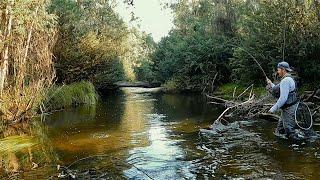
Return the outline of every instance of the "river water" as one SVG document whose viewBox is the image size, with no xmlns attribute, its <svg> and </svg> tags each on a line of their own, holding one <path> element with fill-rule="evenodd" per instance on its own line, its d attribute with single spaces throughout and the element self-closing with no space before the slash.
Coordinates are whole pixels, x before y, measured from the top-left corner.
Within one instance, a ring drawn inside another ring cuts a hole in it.
<svg viewBox="0 0 320 180">
<path fill-rule="evenodd" d="M 29 179 L 56 179 L 60 177 L 74 177 L 81 179 L 240 179 L 320 179 L 320 154 L 318 142 L 297 144 L 290 143 L 285 140 L 276 138 L 272 132 L 277 124 L 263 120 L 239 120 L 226 126 L 220 125 L 215 131 L 207 129 L 219 115 L 223 109 L 206 103 L 206 99 L 202 95 L 186 94 L 171 94 L 151 93 L 150 89 L 138 88 L 124 88 L 119 92 L 100 99 L 100 103 L 92 107 L 82 107 L 54 113 L 45 117 L 37 118 L 32 125 L 22 125 L 18 127 L 2 129 L 2 139 L 0 143 L 0 159 L 2 171 L 0 177 L 4 178 Z M 9 174 L 5 169 L 10 170 Z"/>
</svg>

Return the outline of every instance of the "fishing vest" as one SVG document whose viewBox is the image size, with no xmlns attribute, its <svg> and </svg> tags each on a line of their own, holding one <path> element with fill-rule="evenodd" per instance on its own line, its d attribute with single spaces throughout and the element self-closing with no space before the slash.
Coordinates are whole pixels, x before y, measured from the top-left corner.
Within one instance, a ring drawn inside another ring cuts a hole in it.
<svg viewBox="0 0 320 180">
<path fill-rule="evenodd" d="M 293 79 L 295 83 L 295 88 L 294 90 L 289 92 L 287 100 L 285 103 L 281 108 L 281 109 L 285 109 L 297 103 L 298 101 L 297 84 L 296 80 L 295 79 L 291 74 L 287 73 L 286 74 L 281 80 L 282 80 L 287 77 L 289 77 Z M 271 94 L 276 98 L 279 98 L 280 96 L 280 83 L 276 85 L 272 88 Z"/>
</svg>

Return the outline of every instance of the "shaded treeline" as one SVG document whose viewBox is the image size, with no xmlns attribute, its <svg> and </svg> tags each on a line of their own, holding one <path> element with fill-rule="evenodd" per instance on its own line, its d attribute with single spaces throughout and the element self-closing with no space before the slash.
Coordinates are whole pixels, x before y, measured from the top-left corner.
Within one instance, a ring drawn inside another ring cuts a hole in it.
<svg viewBox="0 0 320 180">
<path fill-rule="evenodd" d="M 103 91 L 107 89 L 112 89 L 115 82 L 123 80 L 136 80 L 134 69 L 139 69 L 142 63 L 150 61 L 150 55 L 154 50 L 155 44 L 151 36 L 135 28 L 129 28 L 114 10 L 117 2 L 106 0 L 59 0 L 39 1 L 31 0 L 25 1 L 5 0 L 0 2 L 0 103 L 0 115 L 2 120 L 10 122 L 20 122 L 31 117 L 41 110 L 52 109 L 52 104 L 47 104 L 47 97 L 57 93 L 51 91 L 54 89 L 59 90 L 60 88 L 51 88 L 52 84 L 60 85 L 83 81 L 91 81 L 98 90 Z M 72 94 L 78 90 L 65 87 L 63 93 Z M 59 107 L 64 107 L 74 103 L 70 100 L 68 103 Z M 130 0 L 117 3 L 126 3 L 131 6 Z M 89 96 L 78 97 L 82 99 L 89 98 L 96 95 Z M 90 83 L 85 83 L 87 88 L 91 88 Z M 86 94 L 84 90 L 79 94 Z M 77 84 L 71 87 L 78 88 Z"/>
<path fill-rule="evenodd" d="M 320 62 L 319 58 L 320 48 L 320 3 L 316 1 L 296 1 L 290 0 L 282 1 L 278 0 L 268 1 L 264 0 L 248 1 L 231 0 L 227 1 L 213 0 L 181 0 L 175 3 L 167 4 L 167 7 L 173 9 L 175 27 L 168 36 L 162 39 L 159 43 L 154 54 L 152 68 L 154 77 L 153 81 L 164 83 L 169 88 L 178 89 L 201 90 L 207 86 L 211 86 L 213 81 L 219 84 L 230 82 L 249 84 L 254 83 L 262 86 L 265 82 L 263 74 L 253 60 L 252 57 L 258 60 L 271 79 L 278 62 L 286 60 L 293 66 L 301 78 L 302 83 L 306 85 L 317 86 L 320 76 Z"/>
<path fill-rule="evenodd" d="M 247 84 L 252 83 L 260 85 L 264 84 L 264 77 L 254 62 L 253 57 L 259 61 L 270 77 L 278 61 L 285 60 L 295 67 L 303 83 L 313 86 L 319 85 L 320 67 L 319 55 L 320 51 L 320 4 L 317 0 L 307 1 L 280 0 L 268 1 L 262 0 L 250 1 L 231 0 L 227 1 L 213 0 L 182 0 L 166 4 L 167 8 L 173 9 L 175 28 L 156 45 L 151 36 L 135 28 L 128 27 L 115 11 L 116 1 L 102 0 L 81 0 L 24 1 L 6 0 L 0 2 L 0 49 L 1 55 L 0 68 L 1 118 L 12 121 L 19 120 L 32 116 L 42 103 L 52 83 L 63 84 L 68 84 L 85 80 L 92 82 L 97 90 L 104 91 L 113 87 L 115 82 L 124 80 L 129 81 L 139 80 L 163 84 L 169 89 L 192 90 L 212 89 L 212 84 L 222 84 L 232 82 Z M 133 1 L 126 1 L 117 3 L 127 3 L 130 7 Z"/>
<path fill-rule="evenodd" d="M 0 60 L 0 116 L 1 120 L 19 122 L 32 116 L 35 112 L 37 107 L 42 101 L 44 90 L 46 87 L 50 86 L 54 77 L 54 71 L 52 61 L 52 50 L 56 37 L 56 16 L 51 14 L 46 11 L 47 3 L 45 0 L 33 1 L 25 1 L 5 0 L 0 2 L 0 51 L 1 55 Z"/>
<path fill-rule="evenodd" d="M 138 65 L 140 61 L 148 61 L 148 55 L 152 50 L 151 46 L 153 42 L 152 38 L 148 34 L 141 32 L 137 29 L 128 27 L 114 10 L 115 5 L 112 1 L 90 0 L 77 1 L 69 0 L 53 0 L 49 10 L 58 16 L 59 29 L 58 40 L 54 49 L 55 60 L 54 60 L 58 78 L 58 82 L 68 83 L 86 80 L 92 81 L 97 88 L 103 90 L 107 88 L 111 88 L 115 82 L 123 80 L 135 80 L 135 75 L 132 69 Z"/>
</svg>

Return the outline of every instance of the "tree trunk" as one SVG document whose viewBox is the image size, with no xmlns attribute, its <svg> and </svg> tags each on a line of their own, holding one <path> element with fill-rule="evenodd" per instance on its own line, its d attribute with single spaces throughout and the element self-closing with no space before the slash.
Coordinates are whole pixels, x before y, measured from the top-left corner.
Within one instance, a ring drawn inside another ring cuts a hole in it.
<svg viewBox="0 0 320 180">
<path fill-rule="evenodd" d="M 33 29 L 33 26 L 35 22 L 34 20 L 33 20 L 30 26 L 27 37 L 25 51 L 20 65 L 19 63 L 18 78 L 17 76 L 18 81 L 17 85 L 19 90 L 20 89 L 20 87 L 22 91 L 24 88 L 24 82 L 26 70 L 26 63 L 28 55 L 28 53 L 30 46 Z M 35 11 L 35 16 L 37 16 L 38 11 L 39 7 L 37 7 Z"/>
<path fill-rule="evenodd" d="M 7 6 L 5 14 L 6 14 L 6 18 L 5 20 L 6 26 L 4 39 L 5 43 L 4 45 L 4 49 L 2 53 L 0 65 L 0 97 L 2 97 L 2 95 L 6 78 L 7 73 L 8 69 L 9 50 L 9 45 L 8 40 L 11 34 L 12 26 L 12 18 L 13 20 L 12 13 L 12 8 L 14 4 L 14 0 L 10 0 Z"/>
</svg>

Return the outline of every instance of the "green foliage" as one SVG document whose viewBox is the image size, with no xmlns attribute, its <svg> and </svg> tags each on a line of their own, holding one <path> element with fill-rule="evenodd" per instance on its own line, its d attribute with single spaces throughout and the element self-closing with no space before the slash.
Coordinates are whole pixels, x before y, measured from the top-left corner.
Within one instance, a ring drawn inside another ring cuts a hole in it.
<svg viewBox="0 0 320 180">
<path fill-rule="evenodd" d="M 119 66 L 119 57 L 127 51 L 124 44 L 127 37 L 128 31 L 123 21 L 114 11 L 108 2 L 109 1 L 90 0 L 80 1 L 77 2 L 72 0 L 53 0 L 50 10 L 59 17 L 59 35 L 57 43 L 54 49 L 54 53 L 56 58 L 55 63 L 58 77 L 58 81 L 69 83 L 84 80 L 89 80 L 94 81 L 94 77 L 110 73 L 105 71 L 114 70 L 118 66 L 117 72 L 122 72 L 122 68 Z M 116 81 L 112 79 L 108 81 Z"/>
<path fill-rule="evenodd" d="M 163 91 L 167 93 L 177 93 L 181 91 L 182 89 L 181 80 L 180 80 L 177 78 L 173 78 L 165 82 L 162 86 L 164 88 Z"/>
<path fill-rule="evenodd" d="M 152 70 L 152 66 L 153 66 L 152 62 L 151 62 L 147 60 L 142 60 L 138 63 L 140 63 L 140 66 L 138 66 L 134 67 L 134 72 L 136 76 L 136 79 L 140 81 L 147 82 L 154 82 L 154 72 Z"/>
<path fill-rule="evenodd" d="M 215 93 L 216 94 L 221 95 L 223 98 L 228 99 L 232 99 L 234 91 L 235 91 L 235 97 L 237 97 L 246 90 L 249 86 L 245 86 L 240 84 L 240 85 L 236 83 L 227 83 L 220 86 Z M 266 94 L 267 92 L 265 88 L 266 87 L 255 87 L 254 85 L 252 92 L 253 93 L 258 97 Z M 251 89 L 248 90 L 241 96 L 248 97 L 251 91 Z"/>
<path fill-rule="evenodd" d="M 112 88 L 115 82 L 124 80 L 131 81 L 136 80 L 136 75 L 133 69 L 139 67 L 144 63 L 148 64 L 150 60 L 150 54 L 154 51 L 155 43 L 151 36 L 135 28 L 128 29 L 126 25 L 114 10 L 111 1 L 89 0 L 80 1 L 66 0 L 53 0 L 50 10 L 59 17 L 59 35 L 57 43 L 55 47 L 54 52 L 56 59 L 55 65 L 59 82 L 70 83 L 85 80 L 92 81 L 99 91 Z M 139 79 L 143 76 L 150 80 L 150 74 L 141 74 L 148 73 L 151 71 L 139 71 Z"/>
<path fill-rule="evenodd" d="M 48 90 L 47 95 L 46 93 L 46 98 L 43 103 L 46 111 L 58 110 L 75 106 L 83 104 L 92 105 L 96 104 L 98 97 L 98 96 L 92 83 L 83 81 L 81 82 L 73 83 L 69 85 L 58 86 L 54 86 Z"/>
<path fill-rule="evenodd" d="M 320 64 L 317 60 L 319 56 L 320 24 L 318 12 L 320 8 L 319 3 L 308 1 L 289 1 L 260 1 L 258 5 L 250 4 L 244 4 L 239 7 L 239 20 L 237 25 L 239 30 L 237 36 L 239 42 L 234 50 L 232 61 L 233 77 L 235 80 L 260 83 L 264 83 L 263 75 L 254 63 L 247 52 L 243 51 L 244 48 L 251 53 L 259 61 L 266 71 L 270 74 L 274 71 L 276 64 L 283 59 L 289 62 L 298 72 L 300 77 L 307 83 L 316 82 L 320 77 L 319 70 Z"/>
<path fill-rule="evenodd" d="M 174 80 L 177 88 L 184 90 L 194 90 L 198 91 L 209 85 L 215 79 L 216 83 L 224 83 L 230 80 L 230 76 L 229 59 L 232 55 L 233 30 L 233 22 L 234 10 L 230 3 L 222 2 L 213 3 L 208 0 L 202 0 L 200 1 L 180 1 L 171 5 L 175 15 L 174 21 L 176 28 L 170 32 L 169 36 L 162 39 L 158 45 L 153 57 L 156 80 L 162 83 Z M 214 78 L 217 73 L 217 78 Z"/>
<path fill-rule="evenodd" d="M 222 37 L 218 37 L 215 39 L 199 34 L 194 34 L 185 38 L 180 38 L 176 39 L 183 42 L 178 42 L 180 45 L 170 42 L 170 49 L 166 49 L 165 56 L 168 56 L 161 59 L 159 65 L 159 70 L 160 76 L 170 79 L 173 76 L 182 76 L 182 86 L 191 89 L 200 89 L 208 82 L 206 81 L 212 80 L 216 73 L 218 73 L 221 81 L 225 78 L 228 73 L 228 56 L 230 56 L 229 49 L 224 43 L 226 40 Z M 171 68 L 171 71 L 167 71 L 168 68 Z M 176 55 L 169 54 L 171 52 Z M 172 60 L 173 57 L 176 60 Z"/>
<path fill-rule="evenodd" d="M 93 79 L 93 83 L 95 87 L 99 92 L 103 92 L 106 90 L 108 90 L 116 88 L 114 84 L 119 81 L 121 81 L 125 79 L 125 73 L 123 68 L 123 64 L 119 61 L 117 61 L 109 65 L 106 65 L 100 69 L 102 69 L 104 70 L 94 76 Z"/>
<path fill-rule="evenodd" d="M 320 3 L 316 1 L 295 1 L 291 0 L 283 1 L 278 0 L 272 1 L 240 1 L 236 0 L 226 1 L 205 0 L 193 1 L 182 0 L 168 5 L 173 10 L 175 17 L 174 21 L 176 28 L 171 31 L 169 35 L 161 40 L 158 45 L 153 57 L 153 70 L 155 74 L 155 79 L 161 83 L 169 82 L 170 86 L 182 89 L 200 90 L 211 84 L 217 72 L 218 76 L 214 84 L 218 85 L 233 81 L 242 84 L 254 83 L 259 86 L 265 85 L 265 77 L 251 57 L 257 59 L 271 79 L 277 63 L 283 59 L 289 62 L 296 70 L 304 83 L 318 85 L 320 77 L 320 61 L 318 61 L 320 53 L 320 15 Z M 174 78 L 175 86 L 171 85 Z"/>
<path fill-rule="evenodd" d="M 134 76 L 135 77 L 130 79 L 132 80 L 132 79 L 140 81 L 153 82 L 153 75 L 154 75 L 152 71 L 152 58 L 151 56 L 154 51 L 156 47 L 156 44 L 150 34 L 146 34 L 145 32 L 139 32 L 139 30 L 135 28 L 134 28 L 130 30 L 130 32 L 127 44 L 130 48 L 129 47 L 130 50 L 125 54 L 124 59 L 127 60 L 127 66 L 124 67 L 132 66 L 131 67 L 133 71 L 131 72 Z"/>
<path fill-rule="evenodd" d="M 0 79 L 0 121 L 22 121 L 27 120 L 35 114 L 34 110 L 42 99 L 42 95 L 46 87 L 50 86 L 54 77 L 54 72 L 52 60 L 52 47 L 55 42 L 57 20 L 56 22 L 56 16 L 47 12 L 47 8 L 49 1 L 43 0 L 25 0 L 21 1 L 13 0 L 1 0 L 0 5 Z"/>
</svg>

